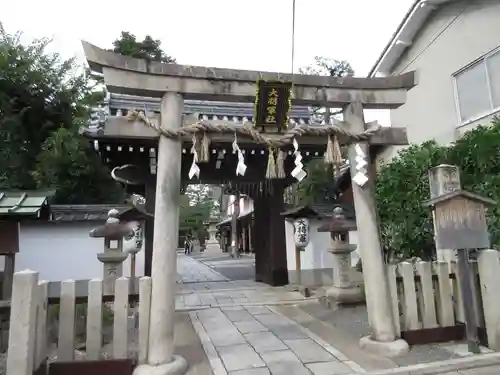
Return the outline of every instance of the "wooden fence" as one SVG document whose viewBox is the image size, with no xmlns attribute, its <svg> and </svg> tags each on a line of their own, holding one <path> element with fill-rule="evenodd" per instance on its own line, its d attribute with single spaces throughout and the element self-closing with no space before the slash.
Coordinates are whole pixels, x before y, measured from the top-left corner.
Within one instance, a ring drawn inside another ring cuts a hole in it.
<svg viewBox="0 0 500 375">
<path fill-rule="evenodd" d="M 459 340 L 464 339 L 464 315 L 462 298 L 459 287 L 460 276 L 456 263 L 438 262 L 403 262 L 396 265 L 388 265 L 388 277 L 392 303 L 392 308 L 395 319 L 396 331 L 401 332 L 401 336 L 411 344 L 418 344 Z M 500 300 L 497 296 L 500 285 L 500 264 L 498 250 L 484 250 L 479 252 L 477 261 L 471 261 L 471 267 L 473 271 L 471 278 L 475 285 L 473 298 L 476 315 L 476 322 L 481 343 L 495 350 L 500 350 Z"/>
<path fill-rule="evenodd" d="M 137 351 L 131 355 L 129 351 L 130 303 L 134 298 L 134 294 L 129 294 L 131 283 L 128 278 L 116 279 L 114 296 L 103 296 L 103 280 L 89 280 L 88 285 L 88 296 L 83 300 L 76 292 L 76 282 L 72 280 L 61 282 L 60 299 L 51 298 L 50 302 L 58 304 L 49 305 L 48 290 L 48 282 L 38 280 L 38 273 L 30 270 L 19 272 L 14 275 L 6 375 L 59 374 L 70 374 L 91 373 L 95 375 L 113 373 L 120 375 L 131 374 L 135 363 L 145 363 L 148 336 L 151 294 L 151 278 L 145 277 L 139 279 L 139 293 L 137 343 Z M 79 316 L 78 307 L 84 307 L 84 324 L 83 347 L 86 361 L 83 368 L 82 361 L 75 361 L 75 356 L 78 320 Z M 107 308 L 112 310 L 112 342 L 107 356 L 103 359 L 103 314 Z M 57 329 L 56 343 L 50 342 L 49 337 L 52 311 L 56 311 L 55 322 Z M 50 364 L 46 364 L 52 351 L 55 355 Z M 103 302 L 110 299 L 114 302 Z"/>
</svg>

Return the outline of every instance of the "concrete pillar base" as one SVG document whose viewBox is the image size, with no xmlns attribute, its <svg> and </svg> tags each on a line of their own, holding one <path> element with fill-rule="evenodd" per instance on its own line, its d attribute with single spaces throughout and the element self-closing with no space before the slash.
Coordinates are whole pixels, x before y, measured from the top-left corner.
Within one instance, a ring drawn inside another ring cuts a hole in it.
<svg viewBox="0 0 500 375">
<path fill-rule="evenodd" d="M 363 302 L 365 298 L 363 291 L 360 286 L 354 286 L 343 288 L 335 286 L 329 287 L 326 291 L 326 297 L 332 300 L 332 302 L 339 304 L 351 304 Z"/>
<path fill-rule="evenodd" d="M 157 365 L 153 365 L 145 364 L 137 366 L 134 370 L 133 375 L 183 375 L 187 370 L 188 366 L 186 360 L 182 357 L 177 355 L 173 355 L 172 362 L 165 364 Z"/>
<path fill-rule="evenodd" d="M 403 355 L 409 352 L 409 345 L 405 340 L 401 339 L 397 339 L 393 341 L 388 342 L 376 341 L 370 336 L 365 337 L 361 338 L 359 344 L 361 348 L 374 354 L 387 357 L 395 357 Z"/>
</svg>

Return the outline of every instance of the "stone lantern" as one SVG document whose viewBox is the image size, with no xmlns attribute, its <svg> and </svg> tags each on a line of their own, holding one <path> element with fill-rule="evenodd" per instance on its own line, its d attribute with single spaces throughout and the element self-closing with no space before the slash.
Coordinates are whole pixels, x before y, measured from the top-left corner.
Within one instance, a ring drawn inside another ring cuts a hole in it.
<svg viewBox="0 0 500 375">
<path fill-rule="evenodd" d="M 218 219 L 214 217 L 210 217 L 208 222 L 208 226 L 207 231 L 209 235 L 209 237 L 207 241 L 206 242 L 206 246 L 205 251 L 210 252 L 221 252 L 221 249 L 217 236 L 218 229 L 216 225 L 218 223 Z"/>
<path fill-rule="evenodd" d="M 340 207 L 336 207 L 333 211 L 333 215 L 332 219 L 319 227 L 317 232 L 330 232 L 331 236 L 331 247 L 327 250 L 334 256 L 333 277 L 333 285 L 326 290 L 326 297 L 339 304 L 347 304 L 360 302 L 364 300 L 363 292 L 359 285 L 354 284 L 351 279 L 351 253 L 356 249 L 356 245 L 349 244 L 349 231 L 357 230 L 356 222 L 345 217 L 344 210 Z"/>
<path fill-rule="evenodd" d="M 90 231 L 90 237 L 97 238 L 104 238 L 104 252 L 97 254 L 97 259 L 103 263 L 103 290 L 104 294 L 114 294 L 114 288 L 115 280 L 123 275 L 123 263 L 129 255 L 123 251 L 123 238 L 127 236 L 134 236 L 134 231 L 130 223 L 120 223 L 118 217 L 119 213 L 117 209 L 113 209 L 108 212 L 108 218 L 105 224 L 98 227 Z"/>
</svg>

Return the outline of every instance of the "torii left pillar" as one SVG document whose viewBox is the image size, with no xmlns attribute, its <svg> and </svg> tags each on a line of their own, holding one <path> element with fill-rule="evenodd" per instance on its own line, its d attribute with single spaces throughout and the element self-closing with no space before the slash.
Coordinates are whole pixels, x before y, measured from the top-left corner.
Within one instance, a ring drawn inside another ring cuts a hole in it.
<svg viewBox="0 0 500 375">
<path fill-rule="evenodd" d="M 185 373 L 187 369 L 187 363 L 184 358 L 173 354 L 174 346 L 174 323 L 177 253 L 179 221 L 179 209 L 181 170 L 182 146 L 180 140 L 174 140 L 161 136 L 159 140 L 158 153 L 154 230 L 153 243 L 151 308 L 150 317 L 147 363 L 139 365 L 134 371 L 134 375 L 180 375 Z M 167 92 L 163 97 L 161 104 L 161 127 L 174 131 L 180 129 L 182 120 L 183 98 L 180 94 L 173 92 Z"/>
</svg>

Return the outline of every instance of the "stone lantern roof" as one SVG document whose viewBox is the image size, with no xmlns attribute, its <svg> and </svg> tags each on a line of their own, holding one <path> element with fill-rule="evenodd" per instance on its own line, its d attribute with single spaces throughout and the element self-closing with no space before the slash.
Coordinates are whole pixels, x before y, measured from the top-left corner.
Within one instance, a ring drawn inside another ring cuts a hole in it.
<svg viewBox="0 0 500 375">
<path fill-rule="evenodd" d="M 128 222 L 124 223 L 120 223 L 119 217 L 119 210 L 113 209 L 108 212 L 108 218 L 105 224 L 98 227 L 90 231 L 89 235 L 93 238 L 105 238 L 109 240 L 118 240 L 128 236 L 132 236 L 134 233 L 132 224 Z"/>
<path fill-rule="evenodd" d="M 326 232 L 343 233 L 357 230 L 357 224 L 355 220 L 347 219 L 343 207 L 338 206 L 333 209 L 333 215 L 330 220 L 329 220 L 323 224 L 318 228 L 318 232 Z"/>
</svg>

